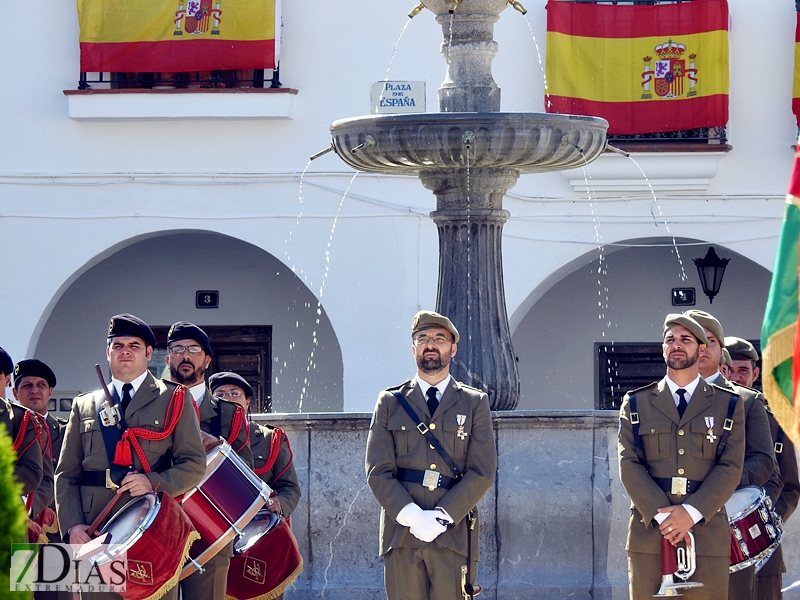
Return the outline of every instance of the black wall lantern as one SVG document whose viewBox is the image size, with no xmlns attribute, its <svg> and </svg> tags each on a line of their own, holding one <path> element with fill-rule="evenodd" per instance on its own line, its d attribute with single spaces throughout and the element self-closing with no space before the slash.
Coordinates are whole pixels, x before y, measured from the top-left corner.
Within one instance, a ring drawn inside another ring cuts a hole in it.
<svg viewBox="0 0 800 600">
<path fill-rule="evenodd" d="M 702 258 L 695 258 L 694 262 L 697 268 L 703 292 L 709 299 L 710 303 L 713 303 L 713 298 L 719 293 L 724 273 L 727 265 L 730 259 L 726 259 L 718 257 L 713 247 L 709 247 L 706 255 Z"/>
</svg>

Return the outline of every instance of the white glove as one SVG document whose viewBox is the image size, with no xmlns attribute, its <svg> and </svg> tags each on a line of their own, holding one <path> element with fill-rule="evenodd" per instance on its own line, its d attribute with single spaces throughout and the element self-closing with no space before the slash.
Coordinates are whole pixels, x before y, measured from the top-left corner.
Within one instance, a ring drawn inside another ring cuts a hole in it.
<svg viewBox="0 0 800 600">
<path fill-rule="evenodd" d="M 423 510 L 416 504 L 410 503 L 401 510 L 396 520 L 400 524 L 409 527 L 412 535 L 421 541 L 426 542 L 431 542 L 437 538 L 440 534 L 446 530 L 446 526 L 439 523 L 436 519 L 446 515 L 436 510 Z"/>
</svg>

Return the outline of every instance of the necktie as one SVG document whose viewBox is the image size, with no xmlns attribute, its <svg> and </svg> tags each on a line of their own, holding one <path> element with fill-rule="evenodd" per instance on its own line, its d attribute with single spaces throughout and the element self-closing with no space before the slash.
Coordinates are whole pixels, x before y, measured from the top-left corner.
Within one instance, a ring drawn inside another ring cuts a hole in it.
<svg viewBox="0 0 800 600">
<path fill-rule="evenodd" d="M 123 394 L 121 401 L 121 408 L 123 415 L 126 410 L 131 399 L 131 392 L 133 388 L 132 383 L 125 383 L 122 387 Z"/>
<path fill-rule="evenodd" d="M 679 401 L 677 407 L 678 412 L 680 417 L 682 417 L 687 406 L 687 402 L 685 396 L 687 390 L 681 388 L 676 391 L 679 396 Z"/>
<path fill-rule="evenodd" d="M 437 398 L 437 388 L 431 386 L 427 391 L 427 400 L 426 402 L 429 409 L 430 415 L 433 416 L 438 406 L 439 402 Z"/>
</svg>

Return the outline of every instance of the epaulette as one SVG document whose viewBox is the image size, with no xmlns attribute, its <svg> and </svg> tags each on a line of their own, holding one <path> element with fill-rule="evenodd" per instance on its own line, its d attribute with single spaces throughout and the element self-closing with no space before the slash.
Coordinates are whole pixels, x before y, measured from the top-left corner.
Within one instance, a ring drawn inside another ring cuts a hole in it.
<svg viewBox="0 0 800 600">
<path fill-rule="evenodd" d="M 215 396 L 219 406 L 224 407 L 228 410 L 232 410 L 235 412 L 237 408 L 242 408 L 243 411 L 245 409 L 238 404 L 238 403 Z"/>
<path fill-rule="evenodd" d="M 164 383 L 167 387 L 173 388 L 177 388 L 177 387 L 182 384 L 179 384 L 171 380 L 161 378 L 160 381 Z M 187 390 L 188 392 L 188 387 Z"/>
<path fill-rule="evenodd" d="M 58 416 L 54 415 L 53 416 L 55 420 L 56 420 L 59 425 L 65 426 L 68 424 L 68 420 Z"/>
<path fill-rule="evenodd" d="M 403 383 L 399 385 L 392 387 L 386 388 L 385 391 L 395 391 L 401 389 L 401 388 L 410 384 L 412 380 L 408 380 Z"/>
<path fill-rule="evenodd" d="M 658 384 L 658 380 L 644 386 L 630 390 L 626 392 L 626 395 L 640 392 L 641 391 L 648 389 Z"/>
<path fill-rule="evenodd" d="M 709 383 L 707 382 L 705 383 L 715 389 L 719 390 L 731 395 L 739 395 L 736 391 L 725 387 L 723 387 L 715 383 Z M 747 389 L 749 388 L 744 388 Z"/>
</svg>

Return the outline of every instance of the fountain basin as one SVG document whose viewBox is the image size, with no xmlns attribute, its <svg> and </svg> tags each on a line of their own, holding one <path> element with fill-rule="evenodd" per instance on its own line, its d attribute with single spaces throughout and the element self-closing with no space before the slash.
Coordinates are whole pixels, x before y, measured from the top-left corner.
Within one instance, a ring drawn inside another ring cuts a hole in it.
<svg viewBox="0 0 800 600">
<path fill-rule="evenodd" d="M 443 168 L 474 168 L 487 167 L 517 170 L 521 173 L 541 173 L 580 167 L 592 161 L 604 151 L 608 122 L 602 118 L 555 114 L 483 112 L 479 113 L 437 113 L 378 115 L 337 120 L 330 127 L 335 151 L 342 160 L 357 170 L 390 174 L 416 175 L 427 170 L 439 170 Z"/>
</svg>

